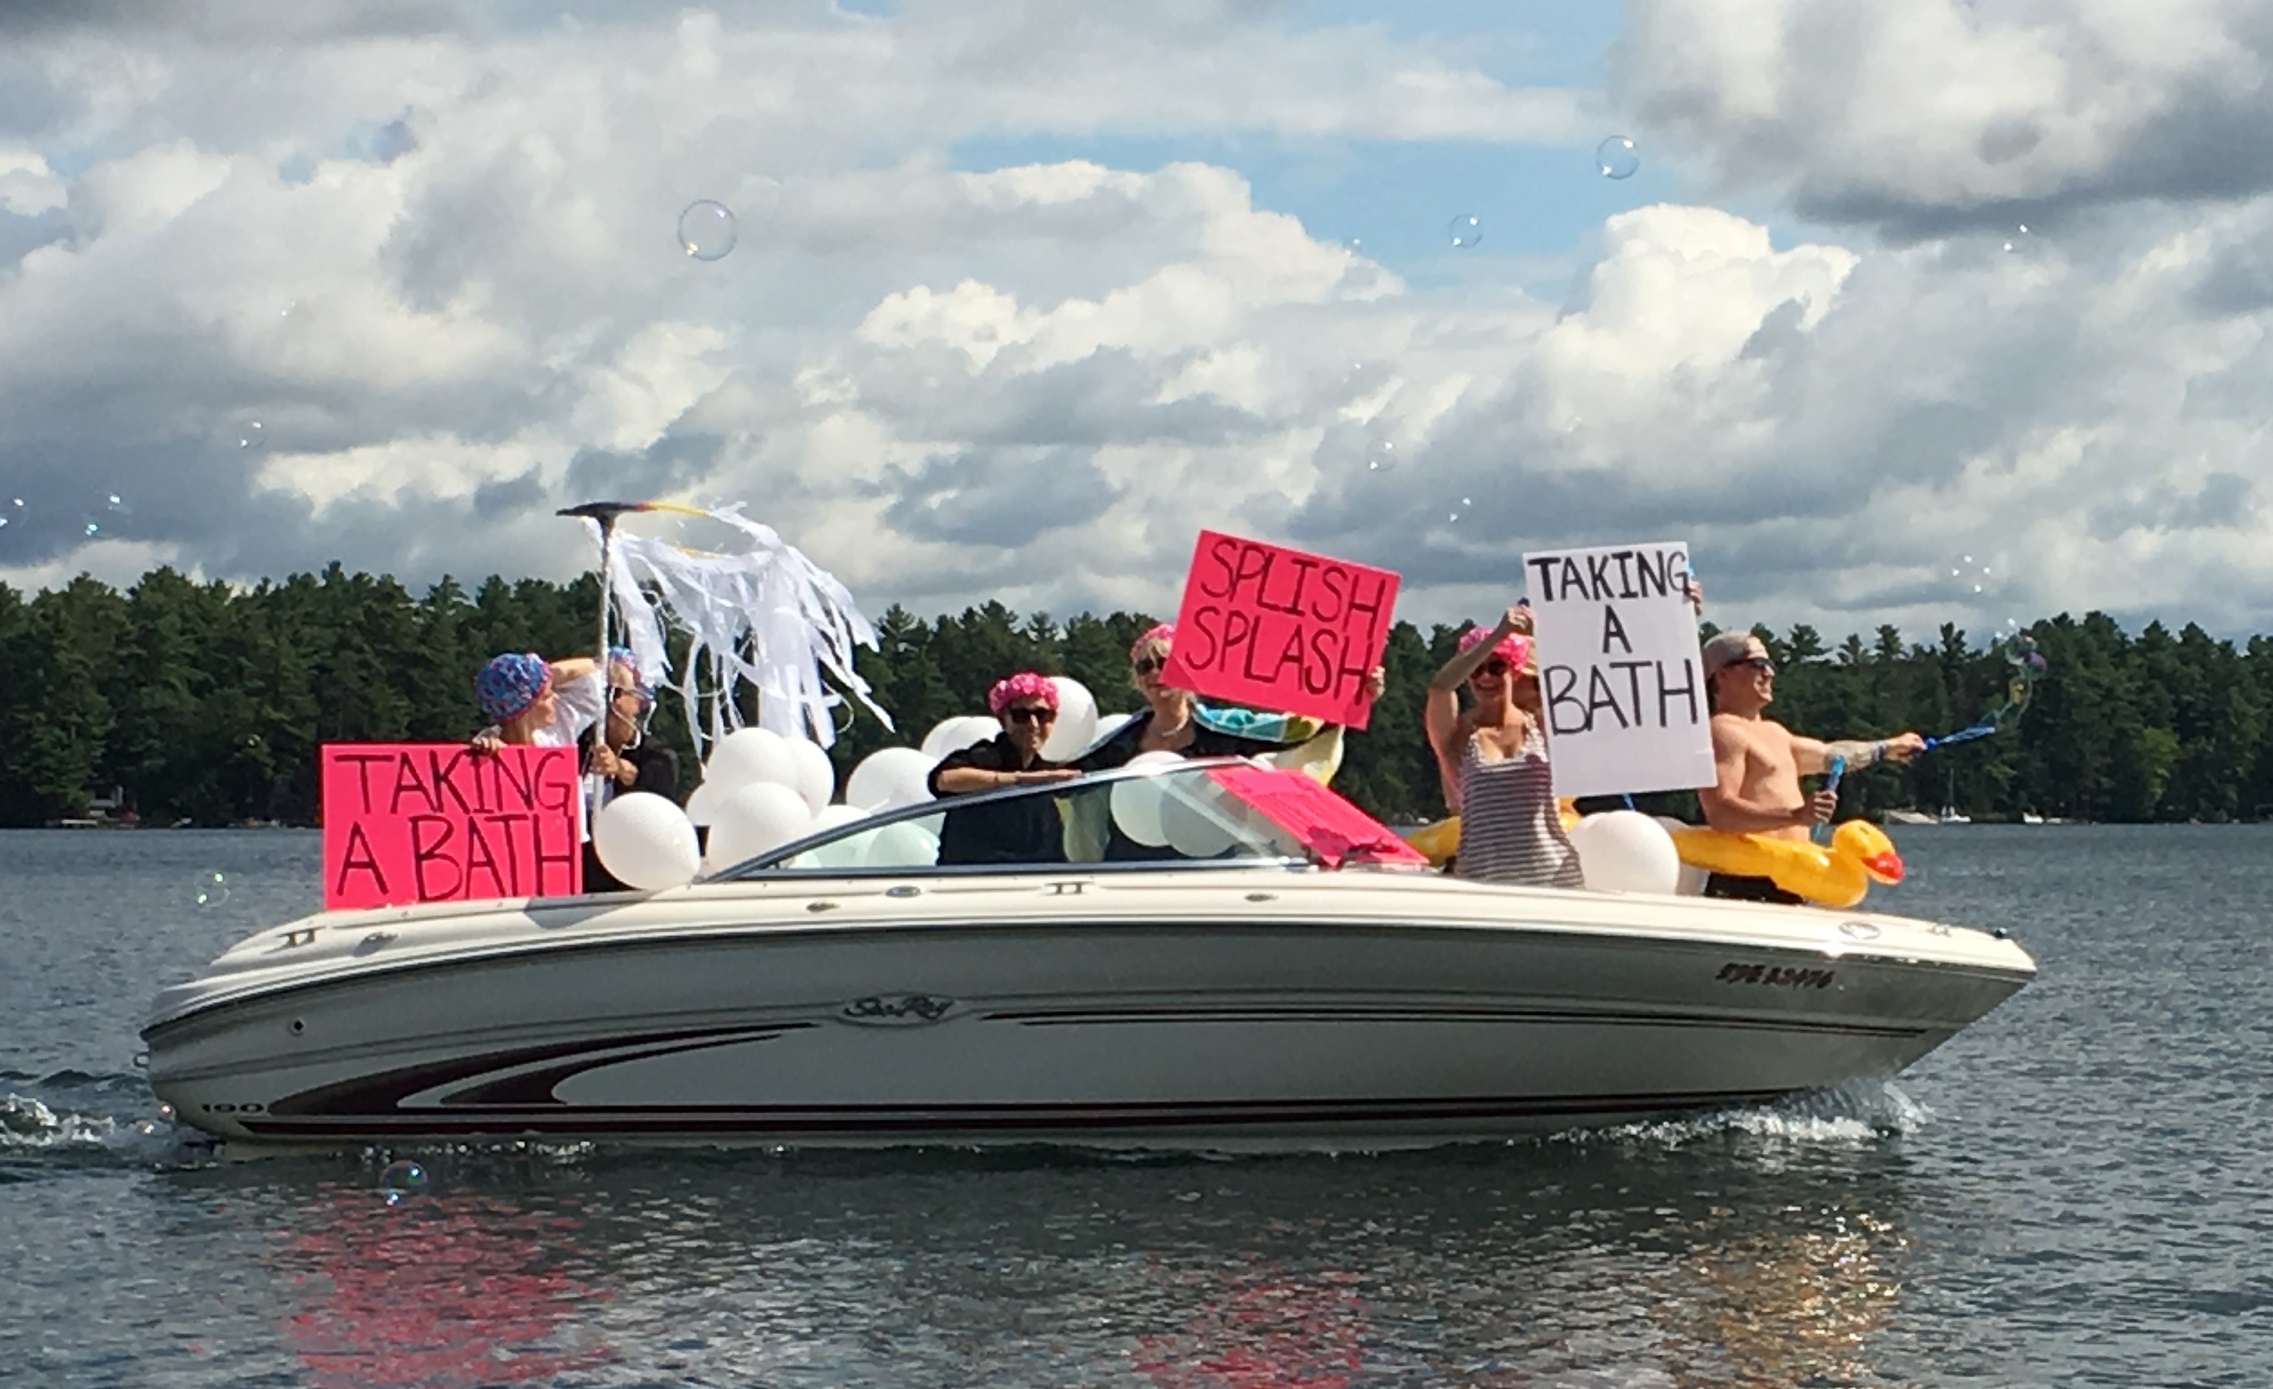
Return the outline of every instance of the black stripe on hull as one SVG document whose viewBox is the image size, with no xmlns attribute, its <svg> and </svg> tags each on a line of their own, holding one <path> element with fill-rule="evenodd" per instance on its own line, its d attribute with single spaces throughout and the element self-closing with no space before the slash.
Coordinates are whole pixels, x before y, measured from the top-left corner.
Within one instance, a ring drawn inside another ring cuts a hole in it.
<svg viewBox="0 0 2273 1389">
<path fill-rule="evenodd" d="M 1583 1024 L 1609 1023 L 1625 1027 L 1655 1027 L 1769 1031 L 1904 1039 L 1924 1036 L 1931 1027 L 1841 1022 L 1807 1018 L 1734 1017 L 1718 1015 L 1639 1011 L 1616 1012 L 1563 1009 L 1417 1009 L 1392 1006 L 1337 1008 L 1262 1005 L 1203 1009 L 1181 1008 L 1136 1008 L 1099 1011 L 1040 1009 L 990 1012 L 983 1015 L 987 1020 L 1013 1022 L 1028 1026 L 1084 1026 L 1117 1024 L 1291 1022 Z"/>
<path fill-rule="evenodd" d="M 558 1082 L 593 1068 L 656 1056 L 771 1040 L 785 1033 L 815 1026 L 807 1022 L 791 1022 L 632 1035 L 600 1041 L 584 1040 L 460 1057 L 358 1077 L 296 1093 L 269 1106 L 269 1113 L 279 1116 L 310 1116 L 395 1110 L 406 1097 L 456 1082 L 467 1085 L 446 1098 L 461 1103 L 545 1104 Z M 549 1061 L 556 1063 L 537 1072 L 520 1072 L 516 1069 Z"/>
<path fill-rule="evenodd" d="M 1263 1126 L 1435 1125 L 1652 1114 L 1772 1103 L 1796 1091 L 1774 1090 L 1552 1096 L 1460 1097 L 1437 1100 L 1370 1099 L 972 1105 L 911 1108 L 888 1106 L 683 1107 L 657 1108 L 589 1106 L 466 1114 L 443 1111 L 285 1119 L 248 1117 L 238 1121 L 250 1136 L 283 1140 L 488 1136 L 502 1139 L 664 1136 L 712 1137 L 929 1135 L 950 1141 L 960 1134 L 1128 1134 L 1196 1129 L 1253 1130 Z"/>
</svg>

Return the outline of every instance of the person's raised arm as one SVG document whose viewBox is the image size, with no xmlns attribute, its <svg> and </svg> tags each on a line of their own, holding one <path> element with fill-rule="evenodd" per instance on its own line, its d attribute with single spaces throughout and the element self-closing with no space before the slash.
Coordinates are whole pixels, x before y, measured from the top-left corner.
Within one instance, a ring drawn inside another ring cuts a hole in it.
<svg viewBox="0 0 2273 1389">
<path fill-rule="evenodd" d="M 1924 740 L 1914 732 L 1906 732 L 1884 740 L 1848 740 L 1820 741 L 1793 735 L 1792 744 L 1798 771 L 1802 776 L 1827 773 L 1833 757 L 1840 759 L 1845 771 L 1857 771 L 1888 760 L 1906 762 L 1924 752 Z"/>
<path fill-rule="evenodd" d="M 1454 693 L 1477 669 L 1494 656 L 1497 645 L 1511 635 L 1529 635 L 1533 631 L 1531 614 L 1527 606 L 1511 606 L 1489 636 L 1454 654 L 1431 679 L 1430 692 Z"/>
<path fill-rule="evenodd" d="M 1795 807 L 1756 800 L 1746 794 L 1748 750 L 1743 739 L 1715 719 L 1712 730 L 1716 777 L 1715 786 L 1698 791 L 1700 804 L 1711 829 L 1727 833 L 1754 833 L 1805 827 L 1828 820 L 1836 810 L 1837 798 L 1833 792 L 1818 792 Z"/>
<path fill-rule="evenodd" d="M 549 663 L 549 669 L 556 687 L 592 674 L 599 668 L 595 659 L 578 657 L 559 660 Z"/>
</svg>

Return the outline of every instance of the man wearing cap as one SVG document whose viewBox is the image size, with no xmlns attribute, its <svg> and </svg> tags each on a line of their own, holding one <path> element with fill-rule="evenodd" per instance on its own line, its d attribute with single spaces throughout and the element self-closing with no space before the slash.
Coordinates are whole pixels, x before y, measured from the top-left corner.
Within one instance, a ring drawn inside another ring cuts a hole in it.
<svg viewBox="0 0 2273 1389">
<path fill-rule="evenodd" d="M 1798 735 L 1763 714 L 1773 697 L 1774 664 L 1760 638 L 1750 630 L 1719 632 L 1702 647 L 1717 783 L 1698 792 L 1708 826 L 1721 832 L 1805 840 L 1815 824 L 1828 822 L 1837 810 L 1837 792 L 1827 790 L 1803 794 L 1799 778 L 1826 772 L 1833 758 L 1842 759 L 1847 770 L 1858 770 L 1888 758 L 1906 762 L 1924 750 L 1924 740 L 1912 731 L 1885 740 L 1824 742 Z M 1707 882 L 1705 896 L 1794 904 L 1802 900 L 1765 879 L 1715 873 Z"/>
</svg>

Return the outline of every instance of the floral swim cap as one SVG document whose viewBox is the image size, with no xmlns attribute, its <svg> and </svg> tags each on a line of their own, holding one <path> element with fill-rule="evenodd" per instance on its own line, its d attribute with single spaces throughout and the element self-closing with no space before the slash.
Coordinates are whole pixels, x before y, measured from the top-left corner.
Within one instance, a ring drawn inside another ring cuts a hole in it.
<svg viewBox="0 0 2273 1389">
<path fill-rule="evenodd" d="M 482 669 L 475 680 L 475 699 L 483 715 L 495 723 L 505 723 L 528 711 L 550 686 L 550 667 L 542 658 L 534 653 L 506 653 L 493 658 Z"/>
<path fill-rule="evenodd" d="M 1492 648 L 1493 654 L 1506 661 L 1511 668 L 1520 670 L 1530 666 L 1533 653 L 1533 642 L 1528 636 L 1518 633 L 1511 633 Z M 1457 652 L 1467 652 L 1485 641 L 1495 629 L 1472 625 L 1457 641 Z"/>
<path fill-rule="evenodd" d="M 1148 629 L 1131 644 L 1129 655 L 1132 663 L 1139 659 L 1142 653 L 1154 645 L 1167 647 L 1172 645 L 1176 630 L 1173 622 L 1160 622 Z"/>
<path fill-rule="evenodd" d="M 1037 699 L 1054 712 L 1059 708 L 1059 696 L 1054 682 L 1047 677 L 1031 670 L 1014 674 L 996 682 L 988 691 L 987 702 L 990 712 L 999 716 L 1016 700 L 1024 698 Z"/>
</svg>

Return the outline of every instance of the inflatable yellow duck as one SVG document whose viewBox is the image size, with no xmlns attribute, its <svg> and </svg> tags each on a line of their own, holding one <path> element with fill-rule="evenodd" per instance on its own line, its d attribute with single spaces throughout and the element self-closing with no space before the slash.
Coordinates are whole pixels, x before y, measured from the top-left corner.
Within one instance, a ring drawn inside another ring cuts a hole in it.
<svg viewBox="0 0 2273 1389">
<path fill-rule="evenodd" d="M 1433 866 L 1441 867 L 1457 851 L 1461 818 L 1455 815 L 1422 826 L 1403 835 L 1408 845 L 1425 855 Z M 1564 798 L 1557 801 L 1560 819 L 1566 833 L 1580 818 L 1572 799 Z"/>
<path fill-rule="evenodd" d="M 1842 909 L 1861 903 L 1871 883 L 1900 883 L 1906 870 L 1889 837 L 1877 826 L 1861 819 L 1841 823 L 1828 845 L 1691 828 L 1670 831 L 1681 862 L 1713 872 L 1767 878 L 1780 887 L 1820 905 Z M 1458 848 L 1459 817 L 1435 821 L 1403 836 L 1407 843 L 1440 867 Z M 1566 831 L 1579 819 L 1571 800 L 1557 803 Z"/>
<path fill-rule="evenodd" d="M 1862 901 L 1871 883 L 1898 884 L 1906 871 L 1892 842 L 1879 827 L 1863 819 L 1840 823 L 1828 845 L 1691 828 L 1670 831 L 1682 862 L 1719 873 L 1768 878 L 1780 887 L 1820 905 L 1845 909 Z"/>
</svg>

